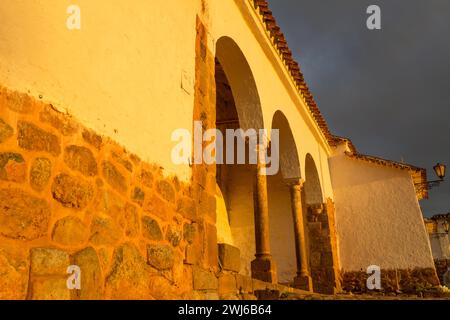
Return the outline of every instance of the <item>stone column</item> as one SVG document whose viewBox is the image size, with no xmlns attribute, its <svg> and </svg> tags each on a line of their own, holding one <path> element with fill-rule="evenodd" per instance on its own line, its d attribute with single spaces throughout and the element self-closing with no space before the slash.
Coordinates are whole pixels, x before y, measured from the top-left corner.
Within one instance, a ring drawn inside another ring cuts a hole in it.
<svg viewBox="0 0 450 320">
<path fill-rule="evenodd" d="M 306 212 L 302 200 L 303 181 L 300 179 L 295 179 L 288 181 L 291 197 L 291 203 L 294 225 L 295 245 L 296 251 L 297 271 L 297 275 L 294 279 L 294 285 L 296 288 L 308 291 L 313 291 L 312 279 L 310 273 L 307 253 L 307 249 L 305 227 L 304 221 Z"/>
<path fill-rule="evenodd" d="M 254 217 L 255 229 L 256 259 L 251 262 L 252 278 L 272 283 L 277 283 L 276 265 L 275 264 L 270 253 L 270 243 L 269 220 L 267 185 L 267 178 L 265 172 L 266 168 L 264 158 L 260 156 L 260 153 L 262 146 L 257 147 L 258 159 L 256 168 L 253 194 L 254 196 Z"/>
</svg>

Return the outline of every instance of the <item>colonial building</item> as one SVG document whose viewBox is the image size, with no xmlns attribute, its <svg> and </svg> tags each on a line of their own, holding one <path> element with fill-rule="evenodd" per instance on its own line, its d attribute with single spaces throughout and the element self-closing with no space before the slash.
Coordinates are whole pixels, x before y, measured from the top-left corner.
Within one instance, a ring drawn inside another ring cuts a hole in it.
<svg viewBox="0 0 450 320">
<path fill-rule="evenodd" d="M 383 289 L 409 291 L 438 284 L 430 246 L 418 201 L 428 195 L 418 185 L 426 180 L 425 169 L 360 154 L 350 140 L 332 135 L 265 0 L 243 0 L 113 1 L 74 0 L 79 9 L 80 28 L 67 28 L 67 2 L 47 4 L 37 0 L 0 2 L 0 251 L 0 298 L 39 299 L 167 299 L 252 298 L 267 289 L 289 293 L 299 289 L 329 294 L 343 291 L 366 291 L 367 267 L 380 266 Z M 257 150 L 271 154 L 279 153 L 280 169 L 276 175 L 264 175 L 267 165 L 259 156 L 255 164 L 211 164 L 194 162 L 195 154 L 182 164 L 173 162 L 174 132 L 184 128 L 193 138 L 198 121 L 202 130 L 266 129 L 269 141 L 259 141 Z M 69 265 L 79 267 L 82 285 L 74 289 L 67 285 Z M 275 150 L 274 129 L 279 133 L 279 150 Z"/>
<path fill-rule="evenodd" d="M 450 235 L 449 231 L 450 219 L 450 213 L 444 214 L 436 215 L 430 218 L 429 219 L 425 218 L 425 222 L 426 226 L 428 232 L 432 250 L 433 258 L 434 258 L 437 272 L 442 284 L 445 284 L 448 288 L 450 285 L 450 244 L 449 239 Z"/>
</svg>

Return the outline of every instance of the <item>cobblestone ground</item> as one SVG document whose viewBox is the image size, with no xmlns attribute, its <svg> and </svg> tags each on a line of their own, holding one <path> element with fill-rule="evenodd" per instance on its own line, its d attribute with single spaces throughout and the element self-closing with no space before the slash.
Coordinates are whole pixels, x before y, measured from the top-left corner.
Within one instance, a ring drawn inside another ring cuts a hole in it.
<svg viewBox="0 0 450 320">
<path fill-rule="evenodd" d="M 282 294 L 280 298 L 282 300 L 450 300 L 450 293 L 444 293 L 434 292 L 432 293 L 428 293 L 421 296 L 419 295 L 393 294 L 384 294 L 380 293 L 378 294 L 346 294 L 328 295 L 312 294 L 308 293 L 302 294 Z"/>
</svg>

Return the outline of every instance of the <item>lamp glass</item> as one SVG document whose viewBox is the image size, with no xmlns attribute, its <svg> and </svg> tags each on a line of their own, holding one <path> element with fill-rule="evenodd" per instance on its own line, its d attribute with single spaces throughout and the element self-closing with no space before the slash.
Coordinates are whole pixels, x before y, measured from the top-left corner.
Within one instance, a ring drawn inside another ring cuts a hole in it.
<svg viewBox="0 0 450 320">
<path fill-rule="evenodd" d="M 443 180 L 445 176 L 446 166 L 446 165 L 439 163 L 433 167 L 434 170 L 437 176 L 442 180 Z"/>
</svg>

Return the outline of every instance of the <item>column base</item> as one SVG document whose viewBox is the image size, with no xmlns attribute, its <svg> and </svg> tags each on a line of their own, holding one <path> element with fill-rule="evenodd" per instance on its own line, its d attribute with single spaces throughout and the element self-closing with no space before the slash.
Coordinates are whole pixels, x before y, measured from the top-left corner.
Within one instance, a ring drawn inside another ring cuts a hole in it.
<svg viewBox="0 0 450 320">
<path fill-rule="evenodd" d="M 251 262 L 251 266 L 252 278 L 266 282 L 274 284 L 278 283 L 277 276 L 277 270 L 275 262 L 273 261 L 271 257 L 265 257 L 263 258 L 257 258 Z"/>
<path fill-rule="evenodd" d="M 313 286 L 312 277 L 307 275 L 299 275 L 301 276 L 296 276 L 294 279 L 294 287 L 298 289 L 307 291 L 312 292 L 313 292 Z"/>
</svg>

